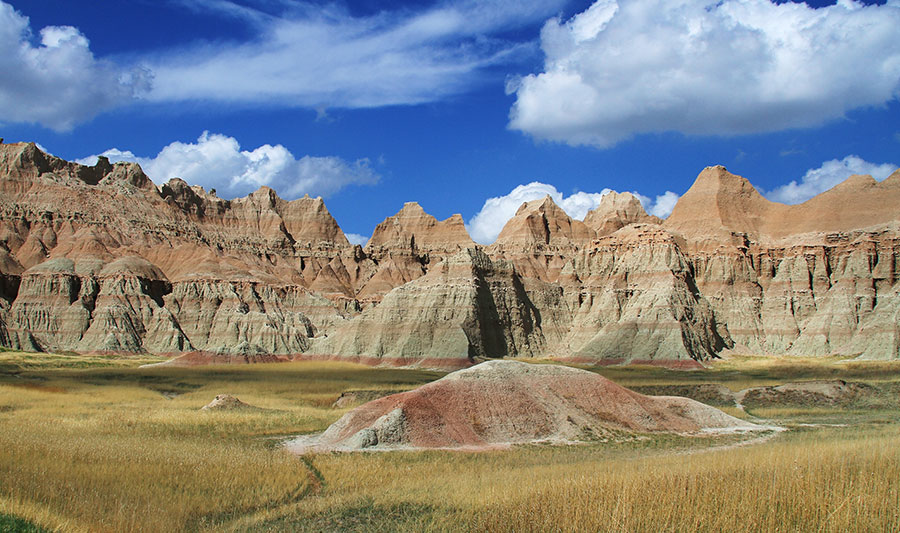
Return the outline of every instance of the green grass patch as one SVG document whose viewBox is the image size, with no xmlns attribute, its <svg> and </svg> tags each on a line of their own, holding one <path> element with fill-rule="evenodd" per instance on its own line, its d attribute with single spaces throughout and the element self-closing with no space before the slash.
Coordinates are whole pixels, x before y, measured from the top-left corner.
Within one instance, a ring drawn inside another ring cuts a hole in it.
<svg viewBox="0 0 900 533">
<path fill-rule="evenodd" d="M 22 518 L 6 514 L 0 512 L 0 533 L 49 533 L 49 530 L 43 528 Z"/>
</svg>

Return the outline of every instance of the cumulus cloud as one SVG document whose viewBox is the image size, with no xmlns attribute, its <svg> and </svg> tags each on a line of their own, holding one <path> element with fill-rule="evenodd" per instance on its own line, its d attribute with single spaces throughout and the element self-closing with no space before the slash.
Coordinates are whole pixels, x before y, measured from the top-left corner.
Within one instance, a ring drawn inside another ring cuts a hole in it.
<svg viewBox="0 0 900 533">
<path fill-rule="evenodd" d="M 510 38 L 510 30 L 543 20 L 564 5 L 564 0 L 491 1 L 449 0 L 427 9 L 406 8 L 358 17 L 333 4 L 326 7 L 297 2 L 283 12 L 272 15 L 224 0 L 215 3 L 187 2 L 197 9 L 212 9 L 247 21 L 258 37 L 248 42 L 200 43 L 147 58 L 155 74 L 154 88 L 148 99 L 162 101 L 209 100 L 254 104 L 263 103 L 323 109 L 329 107 L 359 108 L 428 102 L 461 92 L 477 82 L 486 67 L 506 62 L 533 45 Z"/>
<path fill-rule="evenodd" d="M 899 167 L 892 163 L 877 164 L 868 162 L 855 155 L 849 155 L 840 160 L 834 159 L 823 163 L 820 167 L 808 170 L 799 183 L 794 180 L 765 194 L 768 199 L 787 204 L 795 204 L 804 202 L 816 195 L 829 189 L 842 182 L 852 175 L 857 174 L 870 175 L 878 181 L 884 180 Z"/>
<path fill-rule="evenodd" d="M 897 97 L 900 86 L 900 41 L 896 38 L 900 20 L 900 1 L 889 0 L 884 5 L 866 5 L 850 0 L 839 0 L 836 5 L 818 8 L 791 2 L 776 4 L 768 0 L 633 0 L 629 1 L 597 0 L 590 8 L 567 21 L 549 19 L 541 33 L 541 46 L 545 54 L 544 72 L 524 77 L 507 86 L 517 97 L 510 113 L 510 127 L 540 138 L 578 145 L 609 146 L 639 133 L 673 131 L 691 134 L 731 135 L 817 125 L 859 107 L 880 105 Z"/>
<path fill-rule="evenodd" d="M 6 3 L 0 1 L 0 69 L 0 121 L 35 123 L 59 131 L 68 131 L 77 123 L 90 119 L 104 111 L 131 101 L 150 88 L 151 75 L 143 69 L 123 69 L 111 62 L 97 59 L 92 55 L 88 39 L 77 29 L 70 26 L 49 26 L 39 30 L 40 37 L 36 45 L 28 19 Z"/>
<path fill-rule="evenodd" d="M 639 200 L 647 213 L 664 219 L 670 215 L 680 197 L 678 194 L 671 191 L 667 191 L 662 194 L 655 197 L 654 199 L 636 192 L 632 192 Z"/>
<path fill-rule="evenodd" d="M 488 68 L 515 61 L 536 50 L 534 44 L 514 31 L 545 20 L 565 4 L 565 0 L 499 0 L 484 3 L 476 0 L 445 0 L 426 8 L 404 7 L 359 17 L 336 3 L 288 2 L 256 2 L 179 0 L 178 5 L 214 16 L 225 16 L 245 23 L 252 37 L 242 41 L 230 39 L 145 51 L 132 57 L 139 67 L 127 68 L 93 56 L 87 37 L 72 26 L 49 26 L 40 30 L 40 39 L 35 42 L 28 19 L 0 0 L 0 72 L 16 74 L 0 77 L 0 120 L 38 123 L 62 132 L 105 111 L 131 102 L 138 96 L 154 102 L 214 101 L 251 106 L 307 107 L 323 113 L 328 107 L 361 108 L 431 102 L 463 92 L 484 80 Z"/>
<path fill-rule="evenodd" d="M 357 244 L 363 246 L 367 243 L 370 237 L 354 233 L 345 233 L 346 237 L 351 244 Z"/>
<path fill-rule="evenodd" d="M 163 183 L 174 177 L 182 178 L 192 185 L 200 185 L 208 189 L 215 188 L 220 196 L 230 198 L 246 195 L 264 185 L 271 187 L 286 199 L 293 199 L 306 194 L 327 196 L 351 184 L 374 184 L 380 179 L 367 158 L 350 162 L 334 156 L 321 157 L 305 156 L 298 159 L 284 146 L 264 144 L 253 150 L 242 150 L 236 138 L 204 132 L 195 143 L 173 142 L 165 147 L 154 157 L 139 157 L 130 152 L 113 148 L 101 153 L 112 161 L 129 161 L 139 163 L 150 178 L 157 183 Z M 80 164 L 94 165 L 98 157 L 94 155 L 78 160 Z"/>
</svg>

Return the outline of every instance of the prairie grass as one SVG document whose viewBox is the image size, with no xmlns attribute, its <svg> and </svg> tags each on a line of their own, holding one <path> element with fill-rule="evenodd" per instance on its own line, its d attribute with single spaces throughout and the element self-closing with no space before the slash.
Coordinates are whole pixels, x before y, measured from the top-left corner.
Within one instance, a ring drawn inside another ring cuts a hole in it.
<svg viewBox="0 0 900 533">
<path fill-rule="evenodd" d="M 480 453 L 439 451 L 310 455 L 302 457 L 285 454 L 278 445 L 282 437 L 322 430 L 347 411 L 330 407 L 344 390 L 405 390 L 440 377 L 440 372 L 376 368 L 330 362 L 177 368 L 137 368 L 143 359 L 90 359 L 85 367 L 67 356 L 4 354 L 0 368 L 0 516 L 61 531 L 426 531 L 898 531 L 900 522 L 900 410 L 879 405 L 872 409 L 842 406 L 772 406 L 750 410 L 752 415 L 789 422 L 794 429 L 750 446 L 751 436 L 648 436 L 575 446 L 526 446 Z M 647 367 L 595 369 L 629 386 L 723 383 L 730 387 L 829 377 L 893 386 L 900 381 L 900 365 L 793 359 L 771 362 L 749 358 L 718 362 L 709 369 L 686 372 Z M 231 393 L 260 410 L 204 412 L 198 410 L 219 393 Z M 823 426 L 821 422 L 849 424 L 844 427 Z M 730 414 L 747 416 L 732 406 Z"/>
<path fill-rule="evenodd" d="M 302 498 L 318 482 L 303 461 L 280 450 L 272 437 L 322 430 L 342 412 L 328 407 L 347 387 L 379 384 L 395 388 L 409 388 L 441 375 L 431 372 L 383 370 L 349 364 L 308 363 L 235 367 L 183 368 L 73 368 L 65 363 L 62 368 L 26 367 L 33 360 L 28 353 L 15 373 L 0 373 L 0 512 L 27 518 L 52 529 L 102 531 L 169 531 L 203 529 L 267 507 L 277 507 Z M 241 411 L 203 412 L 198 409 L 223 391 L 261 409 Z"/>
<path fill-rule="evenodd" d="M 552 476 L 530 483 L 526 480 L 506 479 L 510 486 L 528 487 L 522 491 L 495 489 L 485 494 L 488 503 L 468 523 L 474 529 L 489 531 L 795 531 L 861 532 L 900 531 L 900 434 L 896 426 L 860 434 L 856 431 L 827 431 L 787 436 L 760 446 L 729 449 L 700 454 L 645 458 L 633 461 L 600 461 L 571 476 Z"/>
<path fill-rule="evenodd" d="M 727 358 L 706 362 L 707 368 L 695 370 L 673 370 L 661 367 L 645 365 L 585 367 L 627 387 L 662 385 L 681 385 L 711 383 L 724 385 L 734 392 L 753 387 L 772 386 L 794 381 L 825 380 L 839 379 L 872 383 L 896 382 L 900 373 L 900 361 L 853 361 L 837 357 L 761 356 L 732 355 Z"/>
<path fill-rule="evenodd" d="M 229 434 L 229 429 L 240 426 L 263 432 L 274 424 L 303 426 L 303 415 L 291 414 L 281 415 L 274 421 L 260 421 L 253 414 L 195 413 L 193 409 L 153 404 L 148 393 L 121 388 L 108 391 L 81 390 L 77 392 L 55 393 L 0 385 L 0 402 L 9 408 L 0 417 L 0 498 L 14 502 L 42 502 L 56 515 L 66 517 L 68 529 L 122 531 L 139 529 L 163 531 L 177 525 L 198 525 L 267 505 L 299 497 L 308 484 L 310 474 L 303 464 L 284 453 L 271 451 L 261 445 Z"/>
<path fill-rule="evenodd" d="M 165 361 L 165 358 L 147 354 L 130 356 L 101 354 L 22 352 L 6 349 L 1 349 L 0 354 L 0 372 L 7 373 L 15 373 L 25 370 L 69 368 L 124 367 L 129 367 Z"/>
<path fill-rule="evenodd" d="M 445 452 L 319 455 L 311 459 L 327 483 L 316 496 L 286 507 L 246 516 L 229 527 L 238 531 L 502 531 L 834 531 L 897 531 L 900 526 L 900 431 L 896 426 L 855 429 L 832 428 L 781 435 L 763 444 L 733 447 L 711 440 L 632 441 L 608 446 L 526 447 L 476 454 Z"/>
</svg>

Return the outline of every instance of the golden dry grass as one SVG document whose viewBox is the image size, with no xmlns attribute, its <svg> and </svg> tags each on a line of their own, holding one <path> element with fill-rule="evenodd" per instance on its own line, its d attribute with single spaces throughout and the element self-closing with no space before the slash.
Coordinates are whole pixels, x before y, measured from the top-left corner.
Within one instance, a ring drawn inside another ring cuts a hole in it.
<svg viewBox="0 0 900 533">
<path fill-rule="evenodd" d="M 728 447 L 752 436 L 702 437 L 665 436 L 565 447 L 531 446 L 475 454 L 442 451 L 319 455 L 300 458 L 279 451 L 276 437 L 321 430 L 346 411 L 329 407 L 345 389 L 407 389 L 441 376 L 436 372 L 372 368 L 331 362 L 195 368 L 133 368 L 140 361 L 95 359 L 84 369 L 63 355 L 55 367 L 51 355 L 37 362 L 6 353 L 0 371 L 0 514 L 19 516 L 50 529 L 88 531 L 256 530 L 261 531 L 463 531 L 900 531 L 900 413 L 895 409 L 867 410 L 856 407 L 769 407 L 751 412 L 797 424 L 842 421 L 849 427 L 799 427 L 761 444 Z M 821 370 L 806 360 L 774 362 L 751 359 L 697 372 L 669 371 L 652 367 L 600 369 L 632 385 L 712 382 L 770 384 L 822 374 L 888 383 L 900 381 L 900 364 L 849 365 L 829 360 Z M 218 393 L 230 393 L 261 410 L 200 413 L 199 409 Z"/>
<path fill-rule="evenodd" d="M 312 363 L 193 369 L 163 368 L 102 368 L 74 369 L 65 363 L 61 369 L 34 364 L 30 353 L 21 359 L 15 373 L 0 374 L 0 513 L 23 516 L 53 529 L 96 531 L 169 531 L 212 526 L 267 507 L 278 507 L 307 495 L 312 477 L 305 463 L 277 448 L 271 438 L 322 429 L 341 413 L 328 407 L 347 386 L 373 383 L 405 388 L 434 379 L 438 374 L 428 372 L 388 371 L 348 364 Z M 232 393 L 261 410 L 218 412 L 202 412 L 198 410 L 220 392 Z"/>
<path fill-rule="evenodd" d="M 854 433 L 821 432 L 755 446 L 683 456 L 678 455 L 624 462 L 600 462 L 574 475 L 548 477 L 518 493 L 496 489 L 486 496 L 490 503 L 471 521 L 475 529 L 490 531 L 687 531 L 796 531 L 863 532 L 900 530 L 900 431 L 893 427 L 861 435 Z"/>
<path fill-rule="evenodd" d="M 692 442 L 674 438 L 667 442 L 630 442 L 611 446 L 531 447 L 477 454 L 446 452 L 323 455 L 311 458 L 327 483 L 318 495 L 285 508 L 250 515 L 230 525 L 236 531 L 317 531 L 321 530 L 400 531 L 685 531 L 897 531 L 900 526 L 900 430 L 894 426 L 864 430 L 827 429 L 782 436 L 763 444 L 703 451 L 711 442 Z"/>
<path fill-rule="evenodd" d="M 587 367 L 627 387 L 661 385 L 710 383 L 722 384 L 735 392 L 753 387 L 778 385 L 787 382 L 798 381 L 839 379 L 872 382 L 896 381 L 900 371 L 900 361 L 854 361 L 838 357 L 760 356 L 734 355 L 724 359 L 713 360 L 706 363 L 707 368 L 700 370 L 670 370 L 665 368 L 645 365 Z"/>
</svg>

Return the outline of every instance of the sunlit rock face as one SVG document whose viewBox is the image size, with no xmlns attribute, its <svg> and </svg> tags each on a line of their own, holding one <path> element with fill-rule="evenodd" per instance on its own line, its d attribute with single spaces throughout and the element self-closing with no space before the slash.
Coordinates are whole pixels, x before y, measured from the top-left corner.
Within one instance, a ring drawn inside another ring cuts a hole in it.
<svg viewBox="0 0 900 533">
<path fill-rule="evenodd" d="M 192 354 L 195 360 L 289 360 L 296 357 L 341 358 L 379 364 L 460 367 L 485 358 L 517 356 L 562 358 L 605 363 L 636 362 L 679 364 L 706 360 L 729 350 L 761 354 L 840 355 L 880 359 L 900 358 L 900 172 L 882 181 L 858 175 L 802 204 L 791 206 L 766 201 L 747 180 L 717 166 L 704 169 L 665 222 L 647 214 L 632 194 L 609 193 L 583 221 L 574 220 L 549 198 L 524 203 L 490 247 L 474 245 L 459 214 L 439 222 L 413 201 L 377 226 L 365 248 L 350 244 L 320 198 L 281 199 L 266 186 L 243 198 L 227 200 L 176 178 L 158 187 L 135 164 L 100 161 L 91 168 L 44 154 L 32 143 L 0 144 L 0 345 L 21 349 Z"/>
<path fill-rule="evenodd" d="M 661 224 L 662 220 L 655 216 L 648 215 L 637 197 L 628 192 L 619 193 L 612 191 L 603 196 L 598 207 L 588 213 L 584 219 L 584 224 L 595 231 L 598 237 L 606 236 L 628 225 L 638 223 Z"/>
</svg>

